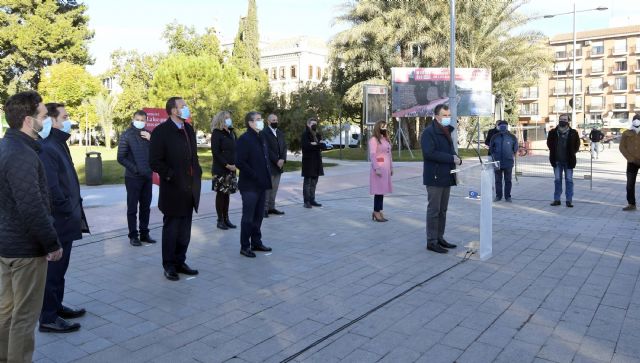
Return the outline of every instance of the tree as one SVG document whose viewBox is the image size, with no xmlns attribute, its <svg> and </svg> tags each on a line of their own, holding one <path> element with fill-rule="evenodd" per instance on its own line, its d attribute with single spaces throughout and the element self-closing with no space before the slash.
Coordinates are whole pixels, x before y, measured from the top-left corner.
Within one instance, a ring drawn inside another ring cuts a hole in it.
<svg viewBox="0 0 640 363">
<path fill-rule="evenodd" d="M 345 65 L 340 86 L 349 93 L 351 87 L 358 87 L 360 82 L 376 79 L 390 80 L 391 67 L 449 67 L 449 1 L 443 0 L 427 1 L 361 1 L 348 3 L 336 21 L 353 24 L 351 28 L 339 33 L 332 42 L 331 55 L 333 66 Z M 544 47 L 544 36 L 539 32 L 516 32 L 517 28 L 526 23 L 529 19 L 517 12 L 525 1 L 519 0 L 458 0 L 456 4 L 456 67 L 469 67 L 488 68 L 492 70 L 493 93 L 504 98 L 508 104 L 515 104 L 517 88 L 533 83 L 537 76 L 545 72 L 551 61 Z"/>
<path fill-rule="evenodd" d="M 238 32 L 234 41 L 234 46 L 232 54 L 231 62 L 244 73 L 251 69 L 259 69 L 259 61 L 260 57 L 259 48 L 259 39 L 256 0 L 249 0 L 247 16 L 240 19 Z"/>
<path fill-rule="evenodd" d="M 114 110 L 115 110 L 117 99 L 110 93 L 103 92 L 96 96 L 91 102 L 95 109 L 95 113 L 98 121 L 102 127 L 105 137 L 106 148 L 111 148 L 111 138 L 113 131 Z"/>
<path fill-rule="evenodd" d="M 85 112 L 81 108 L 83 101 L 87 100 L 100 92 L 103 88 L 99 79 L 93 76 L 82 66 L 66 62 L 62 62 L 42 69 L 42 78 L 39 84 L 38 90 L 45 102 L 53 102 L 64 103 L 68 112 L 72 119 L 79 120 L 85 116 Z"/>
<path fill-rule="evenodd" d="M 214 28 L 206 28 L 205 33 L 201 35 L 197 33 L 194 27 L 189 27 L 175 22 L 166 25 L 163 37 L 168 43 L 170 53 L 180 53 L 192 56 L 211 56 L 222 62 L 222 55 L 220 51 L 220 44 Z"/>
<path fill-rule="evenodd" d="M 93 32 L 88 29 L 88 18 L 85 13 L 87 8 L 84 4 L 79 4 L 75 1 L 51 0 L 28 1 L 10 0 L 1 0 L 0 8 L 0 98 L 5 98 L 9 94 L 28 89 L 37 89 L 41 76 L 41 70 L 47 66 L 66 61 L 74 64 L 85 65 L 91 63 L 88 48 L 88 42 L 93 36 Z"/>
<path fill-rule="evenodd" d="M 149 92 L 154 74 L 160 62 L 164 56 L 157 54 L 145 55 L 147 54 L 141 54 L 134 50 L 130 51 L 118 50 L 112 53 L 111 58 L 112 65 L 109 70 L 105 73 L 104 77 L 113 78 L 121 87 L 122 91 L 118 96 L 114 112 L 114 126 L 124 128 L 129 124 L 135 111 L 149 105 Z"/>
</svg>

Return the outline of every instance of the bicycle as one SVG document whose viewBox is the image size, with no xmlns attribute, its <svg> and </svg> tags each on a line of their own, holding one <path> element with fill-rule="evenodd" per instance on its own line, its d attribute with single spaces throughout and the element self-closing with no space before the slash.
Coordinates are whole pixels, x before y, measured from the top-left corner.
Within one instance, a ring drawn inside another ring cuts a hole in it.
<svg viewBox="0 0 640 363">
<path fill-rule="evenodd" d="M 517 153 L 519 157 L 523 157 L 527 155 L 528 153 L 528 148 L 523 144 L 522 144 L 518 146 L 518 150 Z"/>
</svg>

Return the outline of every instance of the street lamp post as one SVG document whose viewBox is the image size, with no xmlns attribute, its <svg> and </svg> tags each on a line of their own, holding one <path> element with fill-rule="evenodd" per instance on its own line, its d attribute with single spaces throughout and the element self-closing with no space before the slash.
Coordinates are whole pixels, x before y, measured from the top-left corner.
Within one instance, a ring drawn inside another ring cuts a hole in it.
<svg viewBox="0 0 640 363">
<path fill-rule="evenodd" d="M 552 18 L 556 16 L 563 15 L 572 14 L 573 18 L 573 28 L 572 69 L 572 100 L 573 104 L 571 108 L 572 108 L 571 121 L 572 128 L 575 129 L 577 124 L 575 108 L 577 103 L 576 96 L 576 91 L 575 87 L 576 79 L 576 45 L 577 40 L 576 31 L 576 12 L 599 11 L 603 11 L 609 8 L 602 6 L 595 8 L 591 9 L 587 9 L 576 11 L 576 0 L 573 3 L 573 11 L 569 12 L 554 14 L 544 15 L 543 18 Z M 583 113 L 584 111 L 584 100 L 582 100 L 583 106 Z"/>
</svg>

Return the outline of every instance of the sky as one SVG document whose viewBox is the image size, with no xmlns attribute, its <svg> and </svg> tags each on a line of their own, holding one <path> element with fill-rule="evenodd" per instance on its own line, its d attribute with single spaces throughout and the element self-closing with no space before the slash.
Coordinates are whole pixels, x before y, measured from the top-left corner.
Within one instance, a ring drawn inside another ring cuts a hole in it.
<svg viewBox="0 0 640 363">
<path fill-rule="evenodd" d="M 221 42 L 232 42 L 238 28 L 239 17 L 246 15 L 248 0 L 183 0 L 179 2 L 166 0 L 85 0 L 90 18 L 89 26 L 96 32 L 89 49 L 96 63 L 88 68 L 90 72 L 97 75 L 109 68 L 111 52 L 118 49 L 136 49 L 144 54 L 165 51 L 166 43 L 160 38 L 166 24 L 176 21 L 182 24 L 193 26 L 199 31 L 212 26 L 218 31 Z M 341 14 L 341 7 L 351 0 L 257 0 L 260 41 L 271 41 L 289 37 L 305 35 L 328 40 L 338 32 L 345 29 L 348 25 L 335 23 L 334 18 Z M 609 10 L 578 13 L 576 19 L 576 30 L 580 31 L 617 26 L 640 25 L 640 0 L 576 0 L 576 10 L 580 10 L 606 6 Z M 538 16 L 572 11 L 574 0 L 531 0 L 520 10 L 527 15 Z M 538 30 L 550 36 L 561 33 L 572 32 L 572 15 L 565 15 L 547 19 L 536 19 L 521 30 Z"/>
</svg>

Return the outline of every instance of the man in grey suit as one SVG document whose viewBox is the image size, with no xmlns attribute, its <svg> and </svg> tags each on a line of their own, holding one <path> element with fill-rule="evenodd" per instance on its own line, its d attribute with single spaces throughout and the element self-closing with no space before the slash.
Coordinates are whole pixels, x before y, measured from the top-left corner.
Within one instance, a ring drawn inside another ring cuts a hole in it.
<svg viewBox="0 0 640 363">
<path fill-rule="evenodd" d="M 281 176 L 286 160 L 287 146 L 284 132 L 278 128 L 278 116 L 274 114 L 269 114 L 267 118 L 268 123 L 268 127 L 261 131 L 261 135 L 267 147 L 271 173 L 272 189 L 266 191 L 266 200 L 265 204 L 264 217 L 268 218 L 269 214 L 282 215 L 285 213 L 276 209 L 275 202 Z"/>
</svg>

